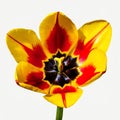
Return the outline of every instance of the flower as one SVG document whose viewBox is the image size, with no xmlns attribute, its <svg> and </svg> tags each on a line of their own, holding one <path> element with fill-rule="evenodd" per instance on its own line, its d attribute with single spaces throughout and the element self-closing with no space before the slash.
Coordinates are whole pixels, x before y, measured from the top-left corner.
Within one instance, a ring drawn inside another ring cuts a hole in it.
<svg viewBox="0 0 120 120">
<path fill-rule="evenodd" d="M 81 28 L 77 30 L 73 22 L 66 16 L 60 12 L 54 12 L 56 13 L 49 14 L 42 22 L 39 27 L 40 39 L 37 36 L 33 30 L 20 28 L 11 30 L 7 34 L 6 38 L 8 47 L 15 59 L 18 63 L 16 70 L 16 83 L 20 86 L 33 91 L 39 92 L 45 94 L 44 98 L 50 102 L 60 107 L 69 107 L 75 103 L 79 99 L 82 94 L 82 87 L 86 86 L 101 76 L 106 71 L 107 61 L 106 52 L 110 43 L 111 35 L 112 30 L 110 25 L 107 21 L 103 20 L 98 20 L 94 21 L 84 24 Z"/>
</svg>

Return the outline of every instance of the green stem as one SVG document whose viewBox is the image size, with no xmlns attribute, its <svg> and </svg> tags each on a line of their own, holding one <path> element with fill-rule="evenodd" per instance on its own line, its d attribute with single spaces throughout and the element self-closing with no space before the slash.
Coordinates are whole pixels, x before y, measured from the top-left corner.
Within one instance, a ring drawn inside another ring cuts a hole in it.
<svg viewBox="0 0 120 120">
<path fill-rule="evenodd" d="M 63 108 L 57 106 L 56 116 L 56 120 L 62 120 L 63 112 Z"/>
</svg>

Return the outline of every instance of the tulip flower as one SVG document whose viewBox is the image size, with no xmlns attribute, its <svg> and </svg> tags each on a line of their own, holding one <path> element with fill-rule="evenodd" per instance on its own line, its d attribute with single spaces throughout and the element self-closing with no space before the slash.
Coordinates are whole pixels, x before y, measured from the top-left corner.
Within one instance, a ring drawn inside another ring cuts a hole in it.
<svg viewBox="0 0 120 120">
<path fill-rule="evenodd" d="M 14 29 L 9 31 L 6 38 L 8 47 L 13 56 L 18 64 L 16 70 L 16 75 L 15 79 L 17 84 L 22 87 L 34 91 L 39 92 L 44 94 L 44 98 L 55 105 L 60 109 L 69 107 L 76 103 L 76 102 L 81 96 L 83 92 L 82 87 L 83 87 L 91 83 L 97 79 L 106 72 L 107 62 L 106 52 L 108 48 L 111 38 L 111 25 L 105 20 L 98 20 L 86 23 L 81 27 L 77 30 L 76 26 L 74 24 L 67 16 L 60 12 L 56 12 L 48 15 L 40 24 L 39 29 L 40 39 L 33 30 L 20 28 Z"/>
</svg>

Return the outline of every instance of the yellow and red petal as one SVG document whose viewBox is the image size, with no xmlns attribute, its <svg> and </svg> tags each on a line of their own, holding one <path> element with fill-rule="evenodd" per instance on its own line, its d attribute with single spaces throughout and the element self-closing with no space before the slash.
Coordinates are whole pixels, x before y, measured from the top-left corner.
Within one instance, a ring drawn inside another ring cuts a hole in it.
<svg viewBox="0 0 120 120">
<path fill-rule="evenodd" d="M 45 98 L 45 99 L 54 104 L 57 106 L 61 107 L 65 107 L 66 108 L 71 106 L 79 99 L 82 94 L 82 90 L 80 89 L 75 88 L 74 86 L 67 85 L 63 87 L 63 88 L 59 86 L 53 86 L 51 89 L 51 93 L 43 97 Z"/>
<path fill-rule="evenodd" d="M 23 61 L 27 61 L 32 64 L 38 67 L 42 67 L 42 59 L 43 61 L 46 57 L 46 56 L 42 47 L 40 43 L 40 41 L 36 35 L 34 31 L 26 29 L 14 29 L 12 30 L 7 33 L 7 37 L 6 38 L 8 47 L 10 50 L 12 54 L 17 62 Z"/>
<path fill-rule="evenodd" d="M 40 33 L 41 39 L 43 43 L 43 45 L 47 48 L 50 53 L 56 53 L 58 49 L 59 50 L 60 50 L 64 52 L 69 51 L 74 44 L 76 41 L 77 43 L 78 38 L 78 34 L 77 30 L 75 26 L 69 18 L 60 12 L 57 12 L 49 15 L 44 19 L 40 25 Z"/>
<path fill-rule="evenodd" d="M 107 64 L 107 58 L 104 52 L 100 50 L 96 49 L 93 49 L 89 54 L 87 60 L 86 58 L 86 62 L 85 60 L 80 66 L 81 75 L 77 78 L 76 83 L 80 86 L 84 86 L 91 83 L 92 82 L 98 78 L 104 73 L 105 73 Z"/>
<path fill-rule="evenodd" d="M 98 20 L 96 21 L 95 21 L 87 23 L 81 27 L 78 31 L 78 35 L 79 37 L 77 45 L 74 52 L 74 55 L 79 55 L 80 61 L 85 60 L 87 57 L 91 49 L 96 48 L 101 50 L 105 52 L 107 51 L 109 44 L 111 39 L 112 29 L 110 25 L 107 21 L 103 20 Z"/>
<path fill-rule="evenodd" d="M 16 83 L 22 87 L 24 87 L 24 88 L 38 92 L 46 93 L 47 95 L 50 86 L 49 82 L 43 80 L 44 76 L 44 74 L 41 69 L 38 68 L 34 66 L 33 65 L 26 62 L 20 62 L 17 67 L 16 70 Z"/>
</svg>

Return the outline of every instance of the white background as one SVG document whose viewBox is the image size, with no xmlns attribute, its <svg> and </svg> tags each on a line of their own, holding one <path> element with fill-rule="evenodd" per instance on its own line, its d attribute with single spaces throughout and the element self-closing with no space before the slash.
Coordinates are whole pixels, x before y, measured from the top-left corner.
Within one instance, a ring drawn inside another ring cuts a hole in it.
<svg viewBox="0 0 120 120">
<path fill-rule="evenodd" d="M 63 120 L 120 120 L 120 60 L 120 5 L 119 0 L 0 0 L 0 120 L 55 120 L 56 107 L 42 98 L 42 94 L 30 91 L 17 86 L 14 80 L 14 74 L 16 66 L 17 65 L 15 61 L 7 48 L 5 38 L 8 31 L 14 28 L 20 27 L 33 29 L 38 35 L 38 30 L 40 22 L 50 13 L 56 11 L 60 11 L 67 15 L 76 25 L 78 28 L 88 21 L 99 19 L 104 19 L 110 22 L 112 26 L 113 30 L 113 34 L 111 44 L 107 53 L 108 59 L 108 68 L 106 74 L 90 85 L 84 88 L 84 92 L 82 96 L 75 105 L 67 109 L 64 109 L 64 115 Z"/>
</svg>

